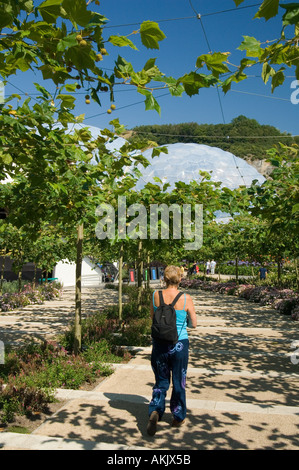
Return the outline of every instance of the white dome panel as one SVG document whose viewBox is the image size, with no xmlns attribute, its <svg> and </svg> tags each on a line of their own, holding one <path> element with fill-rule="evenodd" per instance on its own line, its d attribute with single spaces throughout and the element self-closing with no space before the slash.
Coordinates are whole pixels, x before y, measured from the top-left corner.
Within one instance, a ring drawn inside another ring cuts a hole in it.
<svg viewBox="0 0 299 470">
<path fill-rule="evenodd" d="M 223 187 L 227 187 L 233 189 L 243 185 L 250 186 L 251 182 L 256 179 L 261 184 L 266 180 L 254 167 L 250 165 L 244 160 L 235 156 L 231 153 L 215 147 L 192 143 L 178 143 L 166 145 L 168 149 L 168 154 L 162 153 L 157 157 L 151 158 L 152 149 L 146 150 L 143 154 L 148 160 L 150 164 L 147 168 L 139 167 L 142 175 L 136 186 L 137 190 L 141 189 L 148 182 L 155 183 L 153 179 L 153 175 L 159 177 L 163 182 L 167 182 L 171 184 L 170 190 L 174 188 L 176 182 L 181 181 L 187 183 L 200 179 L 199 171 L 206 171 L 211 173 L 211 180 L 217 182 L 221 181 Z"/>
</svg>

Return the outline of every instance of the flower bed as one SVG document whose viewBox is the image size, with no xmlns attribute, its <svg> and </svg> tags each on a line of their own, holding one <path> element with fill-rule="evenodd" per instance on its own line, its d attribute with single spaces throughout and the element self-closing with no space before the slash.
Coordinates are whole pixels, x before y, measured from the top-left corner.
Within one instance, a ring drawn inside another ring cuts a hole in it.
<svg viewBox="0 0 299 470">
<path fill-rule="evenodd" d="M 257 286 L 250 284 L 238 284 L 234 281 L 223 282 L 207 281 L 196 279 L 191 280 L 183 279 L 180 285 L 183 289 L 200 289 L 226 295 L 234 295 L 247 300 L 251 302 L 260 303 L 263 305 L 267 305 L 275 309 L 280 313 L 286 315 L 290 315 L 293 320 L 299 320 L 299 294 L 290 289 L 279 289 L 269 286 Z"/>
<path fill-rule="evenodd" d="M 1 296 L 0 297 L 0 312 L 5 312 L 13 310 L 24 307 L 28 305 L 35 304 L 41 304 L 45 301 L 49 300 L 53 300 L 55 298 L 59 298 L 62 294 L 61 286 L 56 283 L 47 283 L 35 288 L 30 285 L 25 285 L 23 291 L 19 293 L 7 293 Z"/>
<path fill-rule="evenodd" d="M 81 385 L 94 383 L 97 379 L 109 375 L 113 372 L 112 367 L 105 363 L 109 361 L 116 362 L 121 360 L 110 352 L 110 348 L 106 340 L 102 340 L 79 356 L 75 356 L 55 341 L 45 341 L 42 345 L 32 342 L 17 350 L 12 350 L 7 353 L 5 363 L 0 369 L 0 425 L 13 421 L 15 415 L 31 416 L 32 412 L 46 412 L 49 404 L 55 402 L 55 388 L 62 388 L 79 389 Z"/>
</svg>

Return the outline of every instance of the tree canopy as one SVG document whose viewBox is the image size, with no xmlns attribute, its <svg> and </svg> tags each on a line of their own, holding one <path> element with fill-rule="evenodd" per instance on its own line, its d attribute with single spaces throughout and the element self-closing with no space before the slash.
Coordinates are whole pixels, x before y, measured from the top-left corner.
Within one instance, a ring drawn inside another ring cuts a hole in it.
<svg viewBox="0 0 299 470">
<path fill-rule="evenodd" d="M 192 142 L 217 147 L 223 150 L 228 151 L 241 158 L 263 159 L 267 158 L 266 152 L 281 140 L 284 144 L 289 145 L 295 142 L 299 142 L 299 138 L 293 138 L 286 133 L 282 133 L 275 127 L 268 125 L 261 125 L 254 119 L 250 119 L 242 115 L 235 118 L 228 124 L 199 124 L 194 122 L 188 123 L 169 124 L 161 125 L 144 125 L 138 126 L 132 129 L 131 141 L 138 141 L 139 138 L 145 138 L 155 141 L 160 145 L 164 145 L 178 142 L 187 143 Z"/>
</svg>

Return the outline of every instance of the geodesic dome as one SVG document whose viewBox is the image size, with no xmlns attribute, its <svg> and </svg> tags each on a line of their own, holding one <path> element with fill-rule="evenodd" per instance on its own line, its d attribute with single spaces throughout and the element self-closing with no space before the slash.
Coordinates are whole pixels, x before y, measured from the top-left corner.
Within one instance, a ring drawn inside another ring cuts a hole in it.
<svg viewBox="0 0 299 470">
<path fill-rule="evenodd" d="M 136 186 L 137 190 L 142 189 L 147 182 L 155 183 L 153 177 L 159 177 L 165 183 L 170 183 L 170 189 L 174 188 L 176 182 L 182 181 L 186 183 L 200 179 L 199 170 L 211 172 L 211 180 L 217 182 L 221 181 L 223 187 L 227 187 L 233 189 L 243 185 L 250 186 L 252 181 L 256 179 L 261 184 L 266 180 L 254 167 L 250 165 L 244 160 L 235 156 L 231 153 L 215 147 L 192 143 L 178 143 L 166 145 L 168 149 L 168 154 L 162 153 L 158 157 L 151 158 L 152 149 L 146 150 L 143 154 L 151 164 L 147 168 L 139 167 L 142 175 Z"/>
</svg>

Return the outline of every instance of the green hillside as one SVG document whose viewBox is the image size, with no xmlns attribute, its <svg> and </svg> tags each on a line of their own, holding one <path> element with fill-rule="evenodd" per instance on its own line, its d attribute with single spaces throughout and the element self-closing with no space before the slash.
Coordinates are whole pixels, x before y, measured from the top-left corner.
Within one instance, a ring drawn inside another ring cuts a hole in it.
<svg viewBox="0 0 299 470">
<path fill-rule="evenodd" d="M 292 138 L 290 134 L 280 132 L 279 130 L 272 126 L 259 124 L 255 119 L 250 119 L 242 115 L 232 120 L 230 124 L 198 124 L 194 122 L 177 124 L 155 125 L 146 125 L 133 128 L 130 140 L 133 140 L 145 137 L 156 142 L 160 145 L 175 143 L 179 142 L 188 143 L 192 142 L 217 147 L 230 152 L 239 157 L 247 159 L 265 159 L 267 150 L 281 142 L 289 146 L 296 141 L 299 143 L 299 138 Z"/>
</svg>

